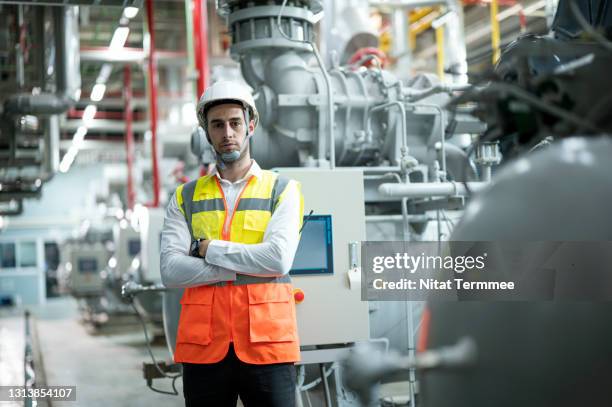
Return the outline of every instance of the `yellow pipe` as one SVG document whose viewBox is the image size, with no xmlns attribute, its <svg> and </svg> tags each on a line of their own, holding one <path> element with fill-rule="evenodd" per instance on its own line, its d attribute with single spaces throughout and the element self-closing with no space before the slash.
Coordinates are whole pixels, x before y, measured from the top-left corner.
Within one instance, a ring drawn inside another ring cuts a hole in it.
<svg viewBox="0 0 612 407">
<path fill-rule="evenodd" d="M 500 58 L 500 30 L 498 18 L 498 0 L 491 0 L 490 12 L 491 24 L 491 30 L 492 56 L 492 62 L 494 66 Z"/>
<path fill-rule="evenodd" d="M 430 13 L 426 16 L 418 21 L 416 24 L 411 24 L 409 32 L 415 35 L 418 35 L 426 31 L 431 28 L 431 24 L 436 18 L 440 16 L 440 11 L 435 11 L 437 12 Z"/>
<path fill-rule="evenodd" d="M 409 23 L 412 24 L 416 23 L 416 22 L 430 13 L 435 10 L 431 7 L 423 7 L 409 12 Z"/>
<path fill-rule="evenodd" d="M 444 67 L 445 63 L 444 40 L 444 25 L 443 25 L 435 29 L 435 34 L 437 50 L 437 73 L 439 77 L 441 82 L 444 82 Z"/>
</svg>

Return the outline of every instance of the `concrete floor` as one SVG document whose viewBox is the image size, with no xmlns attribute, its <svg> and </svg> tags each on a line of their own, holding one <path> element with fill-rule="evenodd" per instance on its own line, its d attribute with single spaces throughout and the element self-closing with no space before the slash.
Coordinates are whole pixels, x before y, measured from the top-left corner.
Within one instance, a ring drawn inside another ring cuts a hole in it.
<svg viewBox="0 0 612 407">
<path fill-rule="evenodd" d="M 25 325 L 23 316 L 5 313 L 0 313 L 0 386 L 9 386 L 23 383 L 24 379 L 24 351 L 25 347 L 24 334 Z M 0 401 L 0 406 L 5 407 L 14 407 L 21 406 L 21 403 L 13 402 L 4 402 Z"/>
<path fill-rule="evenodd" d="M 44 306 L 29 308 L 34 316 L 33 322 L 37 332 L 38 344 L 42 357 L 42 368 L 46 376 L 46 384 L 56 386 L 76 386 L 77 402 L 52 402 L 51 407 L 74 407 L 78 406 L 95 407 L 109 406 L 120 407 L 184 406 L 181 378 L 175 381 L 179 396 L 158 394 L 148 388 L 142 376 L 142 364 L 150 360 L 141 326 L 134 323 L 124 324 L 108 333 L 89 334 L 87 327 L 80 322 L 76 301 L 71 297 L 50 298 Z M 22 385 L 24 380 L 23 356 L 24 352 L 24 321 L 22 309 L 0 310 L 0 385 Z M 311 391 L 303 394 L 304 406 L 325 406 L 321 385 Z M 408 392 L 407 382 L 381 386 L 381 396 L 402 395 Z M 169 354 L 164 343 L 152 346 L 152 350 L 158 361 L 169 361 Z M 171 381 L 167 379 L 156 379 L 153 386 L 167 391 L 171 391 Z M 0 401 L 0 407 L 22 405 Z M 402 402 L 397 400 L 395 405 L 407 405 Z M 243 407 L 239 400 L 237 407 Z"/>
<path fill-rule="evenodd" d="M 178 397 L 156 393 L 147 388 L 141 369 L 142 363 L 150 361 L 142 331 L 139 325 L 122 328 L 123 332 L 110 335 L 101 334 L 93 336 L 87 333 L 85 326 L 80 323 L 76 303 L 71 297 L 65 297 L 54 299 L 49 299 L 43 307 L 30 309 L 36 317 L 39 345 L 42 356 L 47 385 L 69 385 L 76 386 L 77 402 L 52 402 L 53 407 L 73 407 L 77 406 L 98 407 L 115 406 L 119 407 L 184 406 L 181 379 L 177 380 Z M 22 317 L 17 316 L 21 314 L 13 310 L 13 316 L 4 315 L 0 323 L 0 384 L 23 384 L 23 349 L 24 330 Z M 153 346 L 153 352 L 158 360 L 169 360 L 169 354 L 165 346 Z M 154 380 L 154 386 L 167 390 L 171 389 L 170 380 Z"/>
</svg>

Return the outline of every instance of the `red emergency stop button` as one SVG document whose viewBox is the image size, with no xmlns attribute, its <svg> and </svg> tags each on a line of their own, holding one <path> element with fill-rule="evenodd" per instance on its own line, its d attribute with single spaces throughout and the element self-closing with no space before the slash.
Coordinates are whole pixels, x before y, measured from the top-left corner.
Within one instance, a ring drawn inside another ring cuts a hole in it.
<svg viewBox="0 0 612 407">
<path fill-rule="evenodd" d="M 301 289 L 297 288 L 293 290 L 294 298 L 296 304 L 299 303 L 303 302 L 305 297 L 304 293 Z"/>
</svg>

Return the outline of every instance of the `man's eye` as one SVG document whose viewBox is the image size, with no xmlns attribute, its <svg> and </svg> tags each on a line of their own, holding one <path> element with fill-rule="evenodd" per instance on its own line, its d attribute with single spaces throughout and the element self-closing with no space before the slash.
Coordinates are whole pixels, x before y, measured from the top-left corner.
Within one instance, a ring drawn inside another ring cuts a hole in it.
<svg viewBox="0 0 612 407">
<path fill-rule="evenodd" d="M 213 126 L 214 128 L 219 129 L 224 127 L 222 123 L 217 123 L 219 122 L 213 124 Z"/>
<path fill-rule="evenodd" d="M 231 126 L 234 127 L 239 127 L 243 124 L 242 123 L 238 121 L 233 121 L 235 122 L 231 122 Z"/>
</svg>

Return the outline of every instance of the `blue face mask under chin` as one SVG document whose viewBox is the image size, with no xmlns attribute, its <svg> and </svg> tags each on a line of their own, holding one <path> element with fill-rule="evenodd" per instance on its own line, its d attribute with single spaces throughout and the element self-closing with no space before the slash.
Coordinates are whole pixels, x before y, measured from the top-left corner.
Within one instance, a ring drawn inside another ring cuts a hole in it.
<svg viewBox="0 0 612 407">
<path fill-rule="evenodd" d="M 222 153 L 221 156 L 222 161 L 227 162 L 227 163 L 234 162 L 239 159 L 241 152 L 239 151 L 230 151 L 232 152 Z"/>
</svg>

